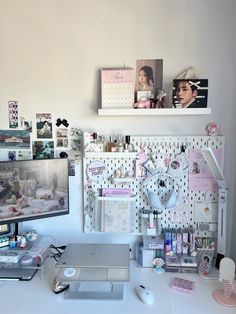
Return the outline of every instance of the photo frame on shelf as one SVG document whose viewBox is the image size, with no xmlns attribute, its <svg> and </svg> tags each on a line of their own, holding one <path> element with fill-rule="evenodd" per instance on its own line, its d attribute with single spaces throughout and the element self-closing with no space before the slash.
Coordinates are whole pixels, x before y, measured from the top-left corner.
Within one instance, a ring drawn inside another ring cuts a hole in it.
<svg viewBox="0 0 236 314">
<path fill-rule="evenodd" d="M 184 108 L 188 109 L 195 108 L 207 108 L 208 92 L 208 79 L 174 79 L 173 82 L 173 107 L 176 108 Z"/>
<path fill-rule="evenodd" d="M 135 101 L 143 101 L 147 100 L 151 98 L 156 98 L 158 91 L 159 90 L 163 88 L 163 59 L 139 59 L 141 60 L 136 60 L 136 64 L 135 85 Z"/>
</svg>

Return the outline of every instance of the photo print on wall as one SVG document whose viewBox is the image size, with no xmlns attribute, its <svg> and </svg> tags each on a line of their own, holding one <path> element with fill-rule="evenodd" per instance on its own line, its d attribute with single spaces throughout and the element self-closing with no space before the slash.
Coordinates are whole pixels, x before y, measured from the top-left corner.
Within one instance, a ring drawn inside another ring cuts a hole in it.
<svg viewBox="0 0 236 314">
<path fill-rule="evenodd" d="M 37 113 L 36 116 L 36 122 L 37 134 L 37 138 L 52 138 L 52 115 L 49 113 Z"/>
<path fill-rule="evenodd" d="M 208 79 L 174 79 L 173 82 L 173 107 L 176 108 L 206 108 L 207 106 L 208 92 Z"/>
</svg>

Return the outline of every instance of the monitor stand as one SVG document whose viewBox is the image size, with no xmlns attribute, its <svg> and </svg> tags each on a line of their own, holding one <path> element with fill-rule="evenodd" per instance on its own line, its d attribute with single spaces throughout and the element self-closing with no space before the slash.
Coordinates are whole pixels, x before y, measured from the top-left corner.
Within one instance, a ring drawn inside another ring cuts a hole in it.
<svg viewBox="0 0 236 314">
<path fill-rule="evenodd" d="M 101 282 L 74 282 L 70 284 L 69 289 L 65 292 L 64 299 L 68 299 L 101 300 L 116 300 L 118 301 L 123 299 L 124 295 L 124 285 L 123 283 Z"/>
</svg>

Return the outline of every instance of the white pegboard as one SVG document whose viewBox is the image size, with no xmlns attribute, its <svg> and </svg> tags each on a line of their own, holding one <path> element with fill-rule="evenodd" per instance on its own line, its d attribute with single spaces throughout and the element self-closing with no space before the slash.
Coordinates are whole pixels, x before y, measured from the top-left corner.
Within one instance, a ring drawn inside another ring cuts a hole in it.
<svg viewBox="0 0 236 314">
<path fill-rule="evenodd" d="M 134 174 L 135 172 L 136 158 L 138 153 L 145 151 L 148 157 L 154 154 L 158 155 L 160 159 L 166 156 L 170 158 L 180 153 L 182 145 L 186 148 L 185 152 L 186 156 L 191 149 L 201 149 L 205 147 L 211 147 L 215 149 L 220 149 L 222 153 L 222 160 L 224 153 L 224 136 L 218 136 L 214 137 L 206 136 L 176 136 L 172 137 L 168 136 L 130 136 L 130 142 L 133 146 L 135 153 L 107 153 L 103 152 L 95 153 L 86 153 L 83 160 L 84 196 L 84 232 L 99 232 L 100 230 L 96 222 L 96 197 L 99 196 L 99 190 L 102 188 L 130 188 L 136 197 L 134 217 L 132 220 L 134 224 L 134 234 L 141 234 L 141 218 L 140 209 L 150 209 L 150 205 L 147 199 L 143 186 L 145 177 L 133 177 L 133 179 L 126 182 L 118 183 L 114 183 L 111 178 L 116 170 L 122 167 L 124 171 Z M 187 219 L 180 222 L 174 223 L 171 217 L 173 210 L 164 210 L 159 216 L 159 225 L 163 228 L 184 228 L 192 225 L 196 227 L 195 216 L 195 208 L 196 202 L 200 203 L 205 201 L 206 197 L 214 204 L 218 202 L 218 193 L 214 192 L 189 191 L 189 172 L 185 171 L 181 177 L 175 179 L 178 185 L 182 199 L 188 199 Z M 106 175 L 103 180 L 97 182 L 88 180 L 87 169 L 93 160 L 103 163 L 106 170 Z M 198 231 L 195 235 L 204 236 L 213 236 L 215 232 Z M 171 193 L 172 183 L 168 184 L 166 193 Z"/>
</svg>

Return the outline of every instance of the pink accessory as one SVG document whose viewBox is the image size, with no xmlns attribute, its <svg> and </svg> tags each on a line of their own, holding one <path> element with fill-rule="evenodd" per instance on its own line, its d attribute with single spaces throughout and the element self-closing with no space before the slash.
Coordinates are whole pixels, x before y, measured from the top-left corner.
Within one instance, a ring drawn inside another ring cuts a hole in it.
<svg viewBox="0 0 236 314">
<path fill-rule="evenodd" d="M 151 107 L 151 101 L 149 100 L 145 100 L 143 101 L 141 100 L 139 101 L 134 104 L 134 108 L 137 109 L 150 109 Z"/>
<path fill-rule="evenodd" d="M 176 277 L 172 279 L 170 287 L 173 289 L 183 292 L 191 294 L 193 293 L 195 285 L 195 282 L 193 281 L 187 280 Z"/>
<path fill-rule="evenodd" d="M 219 126 L 215 123 L 210 123 L 206 126 L 206 130 L 208 134 L 208 136 L 218 136 L 220 131 L 220 130 Z"/>
</svg>

